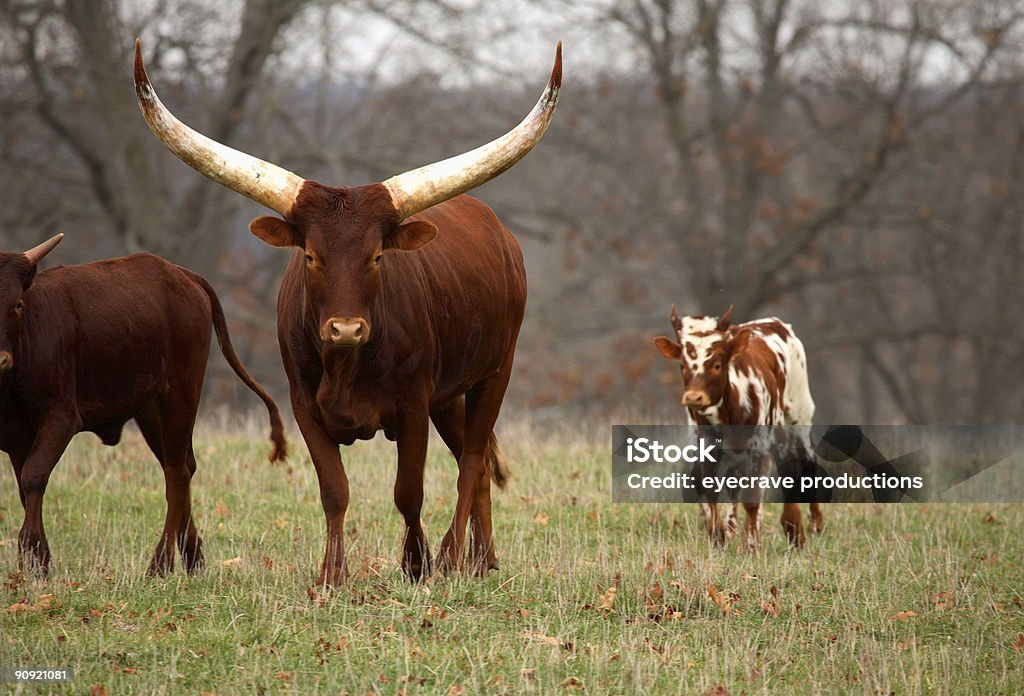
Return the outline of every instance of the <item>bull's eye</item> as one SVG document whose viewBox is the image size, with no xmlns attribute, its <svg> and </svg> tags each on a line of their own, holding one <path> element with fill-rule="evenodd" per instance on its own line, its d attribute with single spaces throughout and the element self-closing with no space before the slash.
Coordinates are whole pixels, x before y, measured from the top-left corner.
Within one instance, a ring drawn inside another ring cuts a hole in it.
<svg viewBox="0 0 1024 696">
<path fill-rule="evenodd" d="M 305 257 L 307 265 L 311 265 L 314 263 L 314 259 L 312 255 L 307 253 Z"/>
<path fill-rule="evenodd" d="M 19 300 L 16 304 L 14 308 L 15 312 L 20 314 L 24 309 L 25 305 L 24 306 L 24 302 Z"/>
<path fill-rule="evenodd" d="M 713 369 L 715 373 L 720 373 L 722 368 L 722 364 L 720 362 L 716 362 L 713 366 Z"/>
<path fill-rule="evenodd" d="M 374 259 L 374 264 L 379 266 L 382 262 L 383 256 L 382 254 L 378 254 Z"/>
</svg>

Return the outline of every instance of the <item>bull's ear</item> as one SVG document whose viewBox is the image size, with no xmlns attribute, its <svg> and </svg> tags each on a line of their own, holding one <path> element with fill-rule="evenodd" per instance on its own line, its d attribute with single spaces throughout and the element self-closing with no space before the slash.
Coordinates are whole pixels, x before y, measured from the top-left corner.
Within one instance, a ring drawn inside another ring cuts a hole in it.
<svg viewBox="0 0 1024 696">
<path fill-rule="evenodd" d="M 433 240 L 437 235 L 437 227 L 432 223 L 422 220 L 415 220 L 400 224 L 394 232 L 386 236 L 384 243 L 384 248 L 391 248 L 406 251 L 415 251 Z"/>
<path fill-rule="evenodd" d="M 681 346 L 667 337 L 659 336 L 654 339 L 654 343 L 659 351 L 666 359 L 679 361 L 682 350 Z"/>
<path fill-rule="evenodd" d="M 724 313 L 718 318 L 716 329 L 720 332 L 726 331 L 730 325 L 734 306 L 730 305 Z"/>
<path fill-rule="evenodd" d="M 269 216 L 261 216 L 252 221 L 249 225 L 250 232 L 265 243 L 275 247 L 304 247 L 304 242 L 302 236 L 294 226 L 280 218 Z"/>
</svg>

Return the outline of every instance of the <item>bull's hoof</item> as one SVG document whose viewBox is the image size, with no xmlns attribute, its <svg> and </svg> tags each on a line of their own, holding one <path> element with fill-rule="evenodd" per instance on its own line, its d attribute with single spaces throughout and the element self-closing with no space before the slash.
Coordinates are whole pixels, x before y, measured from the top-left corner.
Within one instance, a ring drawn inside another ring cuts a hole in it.
<svg viewBox="0 0 1024 696">
<path fill-rule="evenodd" d="M 402 568 L 405 575 L 411 582 L 422 582 L 431 575 L 432 569 L 429 554 L 428 554 L 417 559 L 410 556 L 405 556 L 402 563 Z"/>
<path fill-rule="evenodd" d="M 341 563 L 330 567 L 326 566 L 322 568 L 317 580 L 317 588 L 333 588 L 340 587 L 346 584 L 349 577 L 347 564 Z"/>
<path fill-rule="evenodd" d="M 448 543 L 442 542 L 441 548 L 438 553 L 435 562 L 436 569 L 445 575 L 463 571 L 464 553 L 457 549 L 453 543 Z"/>
</svg>

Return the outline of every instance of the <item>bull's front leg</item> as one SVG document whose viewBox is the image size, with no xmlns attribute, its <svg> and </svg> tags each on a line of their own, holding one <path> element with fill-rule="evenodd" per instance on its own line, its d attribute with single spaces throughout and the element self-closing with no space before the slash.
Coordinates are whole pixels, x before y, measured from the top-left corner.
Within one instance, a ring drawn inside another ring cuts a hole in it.
<svg viewBox="0 0 1024 696">
<path fill-rule="evenodd" d="M 350 496 L 348 479 L 341 459 L 339 446 L 323 429 L 300 400 L 293 398 L 293 410 L 302 435 L 306 443 L 317 474 L 326 522 L 326 549 L 317 583 L 318 587 L 332 587 L 344 584 L 349 576 L 344 547 L 344 522 Z"/>
<path fill-rule="evenodd" d="M 402 569 L 410 579 L 418 581 L 430 574 L 430 553 L 427 539 L 421 524 L 421 512 L 423 501 L 424 472 L 429 434 L 429 415 L 425 408 L 420 412 L 403 417 L 398 433 L 398 464 L 394 489 L 394 502 L 403 517 L 407 527 L 402 554 Z"/>
<path fill-rule="evenodd" d="M 80 421 L 76 416 L 54 412 L 38 429 L 33 445 L 21 469 L 18 484 L 24 506 L 25 516 L 19 535 L 19 563 L 25 570 L 38 572 L 44 576 L 48 574 L 51 556 L 45 534 L 42 513 L 42 503 L 51 473 L 73 436 L 80 429 Z"/>
</svg>

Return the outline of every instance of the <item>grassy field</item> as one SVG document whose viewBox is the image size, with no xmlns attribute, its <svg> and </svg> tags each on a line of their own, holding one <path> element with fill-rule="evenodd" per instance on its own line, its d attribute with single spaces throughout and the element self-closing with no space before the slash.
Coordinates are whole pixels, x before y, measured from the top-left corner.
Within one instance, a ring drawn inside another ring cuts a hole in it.
<svg viewBox="0 0 1024 696">
<path fill-rule="evenodd" d="M 59 693 L 448 693 L 901 693 L 1024 693 L 1024 506 L 834 506 L 827 509 L 827 532 L 802 551 L 789 551 L 778 524 L 779 506 L 769 506 L 761 555 L 745 555 L 736 544 L 713 550 L 698 527 L 699 512 L 691 506 L 615 505 L 610 502 L 610 458 L 606 435 L 589 444 L 565 436 L 539 440 L 514 427 L 502 434 L 516 474 L 508 493 L 495 496 L 496 540 L 502 568 L 483 579 L 455 576 L 413 586 L 404 580 L 397 561 L 403 529 L 391 500 L 394 448 L 382 440 L 352 447 L 346 457 L 353 492 L 347 543 L 354 579 L 349 587 L 326 596 L 310 590 L 323 549 L 323 525 L 314 473 L 300 440 L 287 466 L 270 466 L 262 431 L 196 435 L 199 461 L 193 500 L 209 566 L 202 575 L 146 580 L 143 575 L 162 523 L 164 503 L 160 470 L 136 434 L 112 450 L 86 435 L 76 440 L 53 476 L 44 511 L 55 562 L 49 581 L 22 577 L 15 569 L 21 511 L 10 470 L 0 473 L 0 666 L 70 666 L 77 672 L 73 684 L 36 687 Z M 441 445 L 433 444 L 430 455 L 425 523 L 435 551 L 453 509 L 456 467 Z"/>
</svg>

